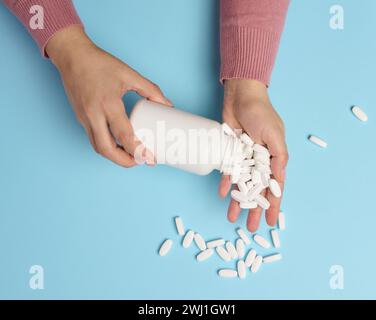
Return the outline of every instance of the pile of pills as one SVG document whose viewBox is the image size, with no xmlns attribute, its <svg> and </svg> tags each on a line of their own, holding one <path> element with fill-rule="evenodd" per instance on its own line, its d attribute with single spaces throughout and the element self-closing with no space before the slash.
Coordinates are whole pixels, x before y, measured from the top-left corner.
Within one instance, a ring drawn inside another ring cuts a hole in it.
<svg viewBox="0 0 376 320">
<path fill-rule="evenodd" d="M 223 162 L 221 168 L 221 172 L 225 175 L 230 175 L 232 183 L 237 185 L 237 190 L 232 190 L 231 197 L 240 204 L 241 209 L 253 209 L 259 206 L 264 209 L 268 209 L 270 205 L 269 201 L 261 194 L 267 187 L 275 197 L 280 198 L 282 193 L 281 189 L 277 181 L 271 177 L 272 172 L 270 166 L 270 154 L 267 148 L 261 145 L 254 143 L 252 139 L 245 133 L 235 133 L 225 122 L 222 126 L 224 132 L 227 136 L 232 137 L 226 147 Z"/>
<path fill-rule="evenodd" d="M 281 246 L 279 231 L 285 230 L 285 217 L 283 212 L 280 212 L 278 220 L 278 229 L 270 229 L 270 240 L 258 234 L 253 235 L 254 249 L 251 240 L 246 231 L 241 228 L 237 228 L 236 232 L 239 237 L 233 242 L 221 238 L 205 241 L 202 235 L 192 230 L 185 231 L 184 225 L 181 217 L 175 217 L 175 224 L 178 234 L 182 239 L 182 244 L 183 248 L 189 248 L 194 242 L 199 251 L 195 258 L 199 262 L 207 260 L 215 254 L 225 262 L 229 263 L 233 260 L 236 260 L 236 268 L 222 268 L 218 270 L 218 275 L 223 278 L 233 278 L 237 277 L 241 279 L 246 278 L 248 268 L 252 274 L 258 272 L 263 263 L 272 263 L 282 259 L 282 255 L 278 252 L 272 252 L 266 255 L 259 254 L 256 250 L 257 246 L 266 249 L 274 248 L 278 250 Z M 159 255 L 164 256 L 169 252 L 174 242 L 170 239 L 166 239 L 159 248 Z"/>
</svg>

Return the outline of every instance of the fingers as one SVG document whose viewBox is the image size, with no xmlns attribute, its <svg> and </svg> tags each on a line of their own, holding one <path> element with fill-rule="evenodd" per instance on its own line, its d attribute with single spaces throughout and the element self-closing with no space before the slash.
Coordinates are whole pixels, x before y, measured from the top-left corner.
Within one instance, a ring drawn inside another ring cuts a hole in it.
<svg viewBox="0 0 376 320">
<path fill-rule="evenodd" d="M 247 229 L 251 232 L 255 232 L 258 228 L 260 223 L 260 219 L 262 214 L 263 209 L 262 208 L 258 206 L 257 208 L 249 210 L 248 216 L 247 219 Z"/>
<path fill-rule="evenodd" d="M 268 210 L 266 210 L 266 220 L 268 225 L 271 226 L 275 226 L 277 222 L 279 213 L 280 212 L 280 208 L 282 197 L 278 198 L 277 198 L 272 194 L 270 190 L 268 190 L 266 194 L 266 196 L 270 204 L 270 206 Z M 284 184 L 280 183 L 281 190 L 283 191 Z"/>
<path fill-rule="evenodd" d="M 89 120 L 90 130 L 92 133 L 93 144 L 96 151 L 98 153 L 117 164 L 127 168 L 131 167 L 136 165 L 136 163 L 130 155 L 117 145 L 113 137 L 110 132 L 105 118 L 98 117 Z"/>
<path fill-rule="evenodd" d="M 233 223 L 237 220 L 241 212 L 241 209 L 239 203 L 233 199 L 231 199 L 228 210 L 228 212 L 227 216 L 229 221 Z"/>
<path fill-rule="evenodd" d="M 117 141 L 130 156 L 134 158 L 135 162 L 139 163 L 145 163 L 149 165 L 155 165 L 155 161 L 154 156 L 151 151 L 147 150 L 143 145 L 141 141 L 137 139 L 135 135 L 131 124 L 125 112 L 123 103 L 119 98 L 119 100 L 110 102 L 111 106 L 111 110 L 117 110 L 114 112 L 108 114 L 108 123 L 111 132 Z"/>
<path fill-rule="evenodd" d="M 231 181 L 230 176 L 223 175 L 220 182 L 218 191 L 219 195 L 219 196 L 223 198 L 227 196 L 228 193 L 231 189 L 232 184 Z"/>
<path fill-rule="evenodd" d="M 164 95 L 159 87 L 155 84 L 145 78 L 141 77 L 139 82 L 135 90 L 139 95 L 152 101 L 160 103 L 168 106 L 172 106 L 172 102 L 167 98 Z"/>
</svg>

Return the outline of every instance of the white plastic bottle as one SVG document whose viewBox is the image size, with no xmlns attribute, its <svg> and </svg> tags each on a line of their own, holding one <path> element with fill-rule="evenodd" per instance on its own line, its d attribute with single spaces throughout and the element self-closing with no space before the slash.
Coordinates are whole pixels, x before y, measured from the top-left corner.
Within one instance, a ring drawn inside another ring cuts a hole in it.
<svg viewBox="0 0 376 320">
<path fill-rule="evenodd" d="M 165 106 L 142 98 L 135 106 L 130 116 L 130 120 L 136 135 L 155 156 L 158 164 L 164 164 L 200 175 L 206 175 L 215 170 L 223 171 L 223 169 L 231 160 L 231 156 L 238 147 L 237 140 L 232 136 L 224 134 L 222 126 L 219 122 L 186 112 L 178 109 Z"/>
</svg>

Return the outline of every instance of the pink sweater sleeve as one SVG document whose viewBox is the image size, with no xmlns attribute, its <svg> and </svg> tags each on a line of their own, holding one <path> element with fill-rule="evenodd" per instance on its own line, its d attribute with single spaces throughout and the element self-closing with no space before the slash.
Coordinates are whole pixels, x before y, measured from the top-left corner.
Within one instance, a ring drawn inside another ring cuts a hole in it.
<svg viewBox="0 0 376 320">
<path fill-rule="evenodd" d="M 46 58 L 45 47 L 50 38 L 58 31 L 68 26 L 76 24 L 82 25 L 81 21 L 75 9 L 71 0 L 4 0 L 6 5 L 12 12 L 23 24 L 27 28 L 31 35 L 38 45 L 42 53 Z M 41 20 L 37 21 L 38 27 L 36 27 L 35 18 L 37 15 L 41 17 Z"/>
<path fill-rule="evenodd" d="M 269 86 L 269 83 L 280 40 L 289 3 L 289 0 L 221 0 L 220 10 L 221 14 L 220 21 L 221 47 L 221 69 L 220 80 L 235 78 L 244 78 L 258 80 Z"/>
</svg>

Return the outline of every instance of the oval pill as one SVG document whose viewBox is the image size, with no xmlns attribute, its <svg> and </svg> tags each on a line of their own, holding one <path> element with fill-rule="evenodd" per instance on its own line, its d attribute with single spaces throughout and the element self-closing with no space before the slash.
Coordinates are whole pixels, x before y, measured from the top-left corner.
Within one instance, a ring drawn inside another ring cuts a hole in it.
<svg viewBox="0 0 376 320">
<path fill-rule="evenodd" d="M 240 208 L 243 209 L 254 209 L 258 207 L 256 206 L 258 206 L 256 202 L 252 201 L 249 201 L 245 202 L 240 202 Z"/>
<path fill-rule="evenodd" d="M 280 242 L 279 234 L 277 230 L 273 229 L 272 231 L 271 229 L 271 235 L 273 244 L 275 248 L 280 248 L 281 245 Z"/>
<path fill-rule="evenodd" d="M 263 257 L 259 255 L 255 257 L 255 259 L 251 266 L 251 271 L 252 273 L 256 273 L 259 269 L 263 261 Z"/>
<path fill-rule="evenodd" d="M 271 245 L 268 240 L 267 240 L 263 237 L 261 235 L 256 234 L 253 238 L 256 243 L 260 246 L 266 249 L 270 248 Z"/>
<path fill-rule="evenodd" d="M 238 187 L 240 192 L 244 195 L 246 195 L 248 193 L 248 189 L 246 183 L 243 181 L 239 181 L 237 184 Z"/>
<path fill-rule="evenodd" d="M 212 256 L 212 255 L 214 251 L 211 249 L 207 249 L 203 251 L 202 251 L 198 254 L 197 254 L 196 258 L 199 262 L 203 261 L 207 259 L 211 256 Z"/>
<path fill-rule="evenodd" d="M 250 244 L 250 240 L 246 233 L 243 229 L 239 227 L 239 228 L 236 229 L 236 231 L 240 237 L 244 242 L 247 246 L 248 245 Z"/>
<path fill-rule="evenodd" d="M 217 253 L 225 262 L 229 262 L 231 260 L 231 256 L 230 255 L 222 246 L 219 246 L 215 248 L 215 249 Z"/>
<path fill-rule="evenodd" d="M 280 198 L 282 194 L 282 192 L 279 183 L 274 179 L 270 179 L 269 182 L 269 188 L 271 192 L 276 198 Z"/>
<path fill-rule="evenodd" d="M 172 246 L 173 242 L 171 239 L 166 239 L 162 244 L 160 247 L 159 251 L 159 255 L 161 256 L 165 256 L 170 250 Z"/>
<path fill-rule="evenodd" d="M 237 239 L 236 242 L 236 249 L 238 257 L 241 259 L 244 257 L 245 253 L 245 245 L 242 239 Z"/>
<path fill-rule="evenodd" d="M 245 194 L 241 192 L 238 190 L 233 190 L 232 189 L 231 194 L 232 199 L 233 199 L 238 202 L 247 202 L 248 200 L 248 194 Z"/>
<path fill-rule="evenodd" d="M 235 247 L 233 243 L 229 241 L 227 241 L 225 246 L 227 251 L 230 255 L 232 259 L 234 259 L 238 258 L 238 255 Z"/>
<path fill-rule="evenodd" d="M 238 276 L 238 274 L 236 270 L 228 269 L 221 269 L 218 271 L 218 275 L 221 277 L 226 278 L 234 278 Z"/>
<path fill-rule="evenodd" d="M 246 257 L 245 262 L 246 267 L 250 268 L 253 263 L 255 259 L 256 255 L 256 251 L 253 249 L 251 249 L 248 253 Z"/>
<path fill-rule="evenodd" d="M 278 225 L 280 230 L 285 230 L 286 227 L 285 222 L 285 216 L 283 212 L 281 211 L 279 214 L 278 221 Z"/>
<path fill-rule="evenodd" d="M 266 210 L 269 209 L 270 205 L 269 201 L 263 196 L 260 194 L 256 196 L 255 201 L 260 207 Z"/>
<path fill-rule="evenodd" d="M 239 260 L 237 263 L 237 272 L 240 279 L 244 279 L 246 276 L 246 269 L 245 262 L 243 260 Z"/>
<path fill-rule="evenodd" d="M 245 133 L 242 133 L 240 136 L 240 140 L 245 144 L 248 146 L 253 146 L 254 144 L 253 140 Z"/>
<path fill-rule="evenodd" d="M 202 236 L 198 233 L 195 233 L 194 238 L 194 240 L 198 248 L 202 251 L 206 249 L 207 249 L 206 243 Z"/>
<path fill-rule="evenodd" d="M 267 256 L 263 257 L 263 262 L 266 263 L 270 263 L 278 261 L 282 259 L 282 255 L 279 253 L 275 254 L 274 254 Z"/>
<path fill-rule="evenodd" d="M 310 135 L 309 138 L 310 141 L 315 144 L 323 148 L 327 148 L 328 145 L 327 142 L 316 136 L 312 135 Z"/>
<path fill-rule="evenodd" d="M 358 106 L 353 106 L 351 109 L 352 113 L 360 120 L 364 122 L 368 121 L 368 117 L 366 113 Z"/>
<path fill-rule="evenodd" d="M 188 230 L 185 235 L 183 239 L 183 240 L 182 244 L 184 248 L 188 248 L 191 244 L 194 238 L 194 232 L 192 230 Z"/>
<path fill-rule="evenodd" d="M 254 144 L 253 147 L 254 151 L 259 153 L 263 153 L 270 156 L 270 154 L 267 148 L 265 148 L 265 147 L 258 144 Z"/>
<path fill-rule="evenodd" d="M 185 234 L 185 231 L 182 219 L 182 218 L 178 216 L 176 217 L 175 218 L 175 223 L 178 234 L 182 236 Z"/>
<path fill-rule="evenodd" d="M 222 123 L 222 127 L 223 131 L 226 135 L 232 136 L 236 136 L 235 132 L 232 129 L 227 123 Z"/>
<path fill-rule="evenodd" d="M 225 240 L 221 238 L 219 239 L 218 239 L 207 242 L 207 248 L 214 248 L 218 246 L 221 246 L 225 244 Z"/>
</svg>

